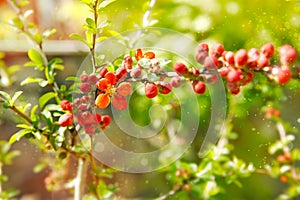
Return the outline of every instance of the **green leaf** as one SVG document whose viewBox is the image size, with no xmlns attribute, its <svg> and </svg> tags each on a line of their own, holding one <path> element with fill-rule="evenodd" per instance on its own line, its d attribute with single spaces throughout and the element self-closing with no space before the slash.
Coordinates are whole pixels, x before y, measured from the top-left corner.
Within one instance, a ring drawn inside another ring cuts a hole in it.
<svg viewBox="0 0 300 200">
<path fill-rule="evenodd" d="M 107 1 L 103 1 L 99 4 L 98 9 L 99 10 L 102 8 L 104 8 L 108 6 L 110 4 L 116 1 L 117 0 L 105 0 Z"/>
<path fill-rule="evenodd" d="M 38 105 L 35 105 L 32 109 L 31 111 L 30 118 L 34 124 L 35 125 L 37 126 L 38 122 L 39 122 L 39 118 L 35 113 L 38 107 Z"/>
<path fill-rule="evenodd" d="M 47 30 L 43 32 L 43 38 L 47 39 L 48 38 L 57 32 L 57 30 L 55 29 L 50 29 L 52 30 Z"/>
<path fill-rule="evenodd" d="M 11 144 L 15 143 L 15 142 L 20 140 L 21 138 L 27 134 L 31 133 L 32 131 L 33 130 L 26 129 L 22 129 L 20 130 L 11 136 L 9 140 L 9 144 Z"/>
<path fill-rule="evenodd" d="M 39 66 L 44 66 L 44 60 L 42 56 L 38 51 L 34 49 L 30 49 L 28 52 L 28 56 L 32 62 Z"/>
<path fill-rule="evenodd" d="M 46 93 L 39 98 L 39 102 L 40 108 L 43 108 L 46 103 L 53 98 L 55 98 L 57 96 L 56 93 L 52 92 L 47 92 L 49 93 Z"/>
<path fill-rule="evenodd" d="M 95 21 L 93 19 L 89 18 L 87 18 L 86 21 L 86 23 L 90 29 L 95 29 Z"/>
<path fill-rule="evenodd" d="M 11 101 L 11 105 L 13 105 L 18 98 L 23 94 L 23 91 L 17 91 L 13 96 Z"/>
<path fill-rule="evenodd" d="M 49 129 L 52 130 L 53 124 L 53 119 L 50 111 L 47 109 L 44 109 L 41 114 L 42 114 L 43 119 L 45 120 Z M 46 107 L 48 108 L 48 106 Z"/>
<path fill-rule="evenodd" d="M 45 81 L 48 83 L 47 81 L 41 78 L 29 77 L 27 78 L 20 83 L 21 86 L 31 83 L 39 83 Z"/>
<path fill-rule="evenodd" d="M 83 37 L 78 34 L 73 33 L 73 34 L 70 35 L 70 37 L 77 40 L 82 42 L 86 45 L 89 46 L 87 42 Z"/>
<path fill-rule="evenodd" d="M 104 37 L 101 37 L 97 38 L 96 43 L 98 43 L 107 39 L 109 37 L 102 36 Z"/>
<path fill-rule="evenodd" d="M 7 101 L 11 101 L 11 98 L 9 94 L 3 91 L 0 91 L 0 95 L 1 95 L 3 100 Z M 1 97 L 0 96 L 0 98 L 1 98 Z"/>
<path fill-rule="evenodd" d="M 40 163 L 35 166 L 34 165 L 33 172 L 35 173 L 39 173 L 40 172 L 47 167 L 47 163 L 42 162 L 44 163 Z"/>
<path fill-rule="evenodd" d="M 92 47 L 93 41 L 93 34 L 95 34 L 91 31 L 87 31 L 85 32 L 86 36 L 86 40 L 89 47 Z"/>
<path fill-rule="evenodd" d="M 13 26 L 19 29 L 22 29 L 23 28 L 23 24 L 21 20 L 20 19 L 16 17 L 17 18 L 14 18 L 10 20 L 9 21 L 8 23 Z"/>
</svg>

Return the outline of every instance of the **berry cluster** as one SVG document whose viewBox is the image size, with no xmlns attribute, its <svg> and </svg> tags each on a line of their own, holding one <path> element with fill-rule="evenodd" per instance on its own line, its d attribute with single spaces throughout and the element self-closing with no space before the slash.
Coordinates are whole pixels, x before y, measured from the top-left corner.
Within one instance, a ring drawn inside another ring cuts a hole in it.
<svg viewBox="0 0 300 200">
<path fill-rule="evenodd" d="M 196 68 L 189 69 L 187 66 L 182 63 L 174 63 L 174 71 L 192 82 L 193 89 L 196 93 L 201 94 L 205 92 L 205 87 L 204 80 L 208 83 L 215 83 L 218 79 L 217 75 L 213 73 L 215 69 L 219 72 L 220 76 L 224 78 L 229 92 L 233 94 L 238 94 L 240 91 L 240 87 L 249 84 L 254 76 L 255 72 L 261 72 L 267 75 L 269 79 L 273 80 L 280 84 L 284 84 L 288 83 L 292 76 L 291 67 L 295 62 L 297 58 L 297 53 L 295 49 L 289 45 L 284 45 L 279 48 L 279 55 L 281 66 L 271 66 L 271 60 L 275 53 L 275 48 L 273 44 L 269 43 L 262 46 L 260 50 L 253 48 L 249 50 L 241 49 L 236 52 L 228 51 L 225 50 L 223 44 L 216 44 L 211 47 L 204 43 L 199 44 L 197 52 L 195 56 L 196 61 L 205 67 L 202 71 Z M 172 85 L 174 86 L 178 86 L 179 78 L 173 78 Z"/>
<path fill-rule="evenodd" d="M 194 92 L 198 94 L 204 94 L 206 91 L 206 84 L 212 84 L 219 80 L 217 73 L 225 80 L 229 92 L 233 94 L 238 94 L 241 87 L 251 82 L 256 72 L 266 74 L 268 78 L 280 84 L 284 84 L 288 83 L 292 76 L 291 68 L 297 59 L 297 53 L 295 49 L 289 45 L 284 45 L 279 48 L 279 55 L 281 66 L 271 66 L 271 60 L 275 53 L 274 45 L 270 43 L 263 45 L 260 50 L 253 48 L 249 50 L 241 49 L 236 52 L 226 51 L 223 45 L 219 44 L 215 44 L 210 48 L 206 43 L 200 43 L 195 56 L 196 61 L 201 64 L 204 68 L 187 67 L 183 62 L 175 62 L 172 69 L 177 73 L 171 72 L 167 72 L 163 70 L 164 65 L 169 64 L 166 60 L 162 63 L 156 57 L 155 53 L 150 51 L 143 53 L 141 49 L 137 49 L 133 56 L 125 55 L 120 66 L 115 66 L 117 70 L 112 70 L 108 71 L 107 67 L 98 67 L 95 74 L 89 75 L 84 73 L 80 77 L 80 97 L 74 99 L 74 104 L 66 100 L 61 101 L 61 108 L 66 112 L 59 119 L 60 126 L 72 126 L 74 115 L 78 124 L 83 127 L 86 133 L 93 134 L 98 126 L 104 129 L 109 125 L 110 119 L 108 115 L 102 116 L 99 114 L 92 114 L 91 110 L 96 107 L 102 109 L 106 109 L 111 103 L 117 110 L 124 110 L 128 107 L 126 97 L 133 92 L 131 82 L 139 82 L 144 84 L 145 97 L 153 98 L 159 94 L 167 94 L 171 92 L 173 87 L 179 87 L 184 80 L 190 81 Z M 277 115 L 271 112 L 270 110 L 269 116 Z M 166 78 L 171 78 L 169 83 Z M 300 74 L 300 67 L 297 72 Z"/>
</svg>

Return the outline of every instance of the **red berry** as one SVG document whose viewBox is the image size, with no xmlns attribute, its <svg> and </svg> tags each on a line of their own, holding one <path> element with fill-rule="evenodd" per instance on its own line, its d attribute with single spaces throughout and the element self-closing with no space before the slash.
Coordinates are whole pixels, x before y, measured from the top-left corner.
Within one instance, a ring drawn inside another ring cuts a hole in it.
<svg viewBox="0 0 300 200">
<path fill-rule="evenodd" d="M 236 65 L 239 66 L 243 66 L 243 65 L 247 64 L 248 57 L 247 55 L 247 51 L 245 49 L 241 49 L 237 51 L 234 58 L 235 62 Z"/>
<path fill-rule="evenodd" d="M 95 75 L 90 75 L 88 78 L 88 82 L 93 85 L 95 85 L 97 83 L 98 79 Z"/>
<path fill-rule="evenodd" d="M 228 67 L 223 67 L 219 69 L 220 76 L 222 77 L 226 77 L 228 73 L 230 70 Z"/>
<path fill-rule="evenodd" d="M 73 124 L 73 114 L 71 113 L 66 113 L 62 115 L 59 117 L 59 118 L 58 122 L 60 126 L 64 127 L 69 126 Z"/>
<path fill-rule="evenodd" d="M 77 109 L 83 111 L 87 109 L 87 106 L 83 104 L 79 104 L 81 105 L 78 105 Z"/>
<path fill-rule="evenodd" d="M 171 92 L 172 91 L 172 87 L 170 83 L 161 81 L 157 81 L 159 82 L 156 82 L 156 84 L 158 87 L 160 93 L 163 94 L 167 94 Z"/>
<path fill-rule="evenodd" d="M 241 70 L 242 69 L 233 69 L 229 71 L 227 75 L 227 78 L 228 82 L 232 82 L 234 83 L 239 81 L 242 80 L 243 76 L 243 74 Z"/>
<path fill-rule="evenodd" d="M 106 127 L 110 124 L 111 120 L 110 116 L 108 115 L 103 115 L 101 120 L 104 126 L 105 127 Z"/>
<path fill-rule="evenodd" d="M 84 93 L 87 93 L 91 91 L 91 89 L 90 84 L 86 83 L 82 83 L 80 87 L 80 91 Z"/>
<path fill-rule="evenodd" d="M 83 83 L 88 81 L 88 75 L 86 74 L 81 74 L 80 77 L 80 81 Z"/>
<path fill-rule="evenodd" d="M 62 100 L 60 103 L 60 107 L 64 110 L 72 111 L 72 103 L 67 100 Z"/>
<path fill-rule="evenodd" d="M 147 52 L 142 56 L 145 58 L 151 59 L 155 58 L 155 54 L 152 52 Z"/>
<path fill-rule="evenodd" d="M 275 117 L 280 117 L 281 114 L 280 111 L 273 107 L 269 107 L 269 109 L 268 107 L 265 113 L 265 117 L 268 119 Z"/>
<path fill-rule="evenodd" d="M 223 56 L 224 61 L 225 61 L 230 65 L 234 65 L 234 53 L 232 51 L 228 51 L 224 53 Z"/>
<path fill-rule="evenodd" d="M 176 76 L 177 77 L 172 77 L 170 81 L 170 84 L 173 85 L 171 86 L 176 88 L 180 86 L 182 81 L 180 77 Z"/>
<path fill-rule="evenodd" d="M 124 67 L 120 67 L 116 70 L 115 74 L 117 82 L 118 81 L 121 79 L 125 78 L 127 74 L 127 69 Z"/>
<path fill-rule="evenodd" d="M 218 65 L 219 67 L 219 62 L 217 58 L 213 56 L 209 56 L 205 58 L 204 63 L 204 67 L 209 70 L 212 70 L 217 69 Z"/>
<path fill-rule="evenodd" d="M 268 44 L 263 45 L 260 50 L 260 52 L 266 56 L 267 58 L 271 58 L 274 54 L 274 45 L 272 43 L 268 43 Z"/>
<path fill-rule="evenodd" d="M 195 68 L 192 68 L 192 72 L 193 76 L 197 77 L 201 74 L 200 73 L 199 69 Z"/>
<path fill-rule="evenodd" d="M 218 44 L 213 45 L 211 49 L 211 55 L 217 58 L 221 56 L 222 55 L 224 51 L 224 47 L 223 45 L 218 43 Z"/>
<path fill-rule="evenodd" d="M 142 72 L 142 69 L 140 67 L 137 67 L 133 68 L 130 72 L 130 76 L 134 78 L 136 78 L 140 76 Z"/>
<path fill-rule="evenodd" d="M 285 84 L 289 82 L 291 78 L 292 74 L 291 76 L 291 72 L 289 68 L 289 67 L 284 66 L 282 67 L 275 67 L 272 69 L 272 73 L 274 76 L 275 81 L 280 84 Z"/>
<path fill-rule="evenodd" d="M 127 69 L 132 69 L 132 65 L 133 61 L 131 56 L 126 56 L 125 58 L 124 56 L 123 63 L 124 67 Z"/>
<path fill-rule="evenodd" d="M 136 52 L 135 57 L 137 61 L 138 61 L 143 58 L 143 54 L 141 49 L 140 48 L 136 50 Z"/>
<path fill-rule="evenodd" d="M 195 93 L 200 94 L 204 94 L 206 90 L 206 85 L 201 81 L 196 81 L 198 80 L 194 81 L 193 82 L 193 89 Z"/>
<path fill-rule="evenodd" d="M 238 84 L 231 82 L 227 82 L 227 87 L 230 93 L 235 95 L 239 93 L 240 92 L 240 88 Z"/>
<path fill-rule="evenodd" d="M 101 67 L 99 70 L 100 79 L 101 78 L 105 76 L 105 75 L 108 71 L 106 67 Z"/>
<path fill-rule="evenodd" d="M 153 83 L 147 83 L 145 87 L 145 95 L 149 98 L 155 98 L 153 97 L 157 96 L 158 92 L 158 87 Z"/>
<path fill-rule="evenodd" d="M 206 51 L 200 51 L 195 55 L 195 59 L 198 63 L 203 64 L 205 59 L 208 55 L 208 52 Z"/>
<path fill-rule="evenodd" d="M 180 62 L 176 62 L 174 65 L 174 71 L 180 75 L 185 74 L 189 73 L 188 72 L 188 69 L 185 64 L 184 64 Z"/>
<path fill-rule="evenodd" d="M 279 51 L 280 61 L 282 65 L 287 65 L 287 66 L 292 64 L 296 61 L 297 57 L 297 52 L 292 46 L 288 45 L 283 45 L 283 46 L 279 48 Z"/>
<path fill-rule="evenodd" d="M 198 45 L 198 52 L 203 51 L 209 52 L 207 51 L 209 51 L 209 47 L 208 44 L 204 43 L 202 43 Z"/>
<path fill-rule="evenodd" d="M 262 68 L 266 67 L 266 66 L 270 65 L 270 61 L 269 60 L 264 54 L 260 54 L 259 58 L 257 60 L 257 67 Z"/>
</svg>

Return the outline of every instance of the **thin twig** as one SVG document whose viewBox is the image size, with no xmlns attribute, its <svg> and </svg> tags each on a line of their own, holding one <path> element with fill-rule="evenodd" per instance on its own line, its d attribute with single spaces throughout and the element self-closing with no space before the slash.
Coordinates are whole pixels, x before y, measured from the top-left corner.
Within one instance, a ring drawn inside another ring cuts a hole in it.
<svg viewBox="0 0 300 200">
<path fill-rule="evenodd" d="M 33 125 L 33 123 L 31 119 L 25 114 L 18 109 L 13 105 L 13 106 L 8 107 L 22 118 L 26 120 L 29 124 Z"/>
</svg>

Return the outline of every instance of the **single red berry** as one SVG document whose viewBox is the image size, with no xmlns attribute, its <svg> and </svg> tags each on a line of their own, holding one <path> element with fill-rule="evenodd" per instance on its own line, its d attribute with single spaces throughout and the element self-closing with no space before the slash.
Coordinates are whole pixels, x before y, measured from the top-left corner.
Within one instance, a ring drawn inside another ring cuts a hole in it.
<svg viewBox="0 0 300 200">
<path fill-rule="evenodd" d="M 247 65 L 248 68 L 253 69 L 257 67 L 257 61 L 260 55 L 259 51 L 255 48 L 252 48 L 248 51 L 247 56 L 248 56 Z"/>
<path fill-rule="evenodd" d="M 257 60 L 257 67 L 262 68 L 263 68 L 270 65 L 270 61 L 269 60 L 264 54 L 260 54 L 259 58 Z"/>
<path fill-rule="evenodd" d="M 204 94 L 206 90 L 206 85 L 201 81 L 194 80 L 192 86 L 193 84 L 193 89 L 195 93 L 200 94 Z"/>
<path fill-rule="evenodd" d="M 125 56 L 123 60 L 123 64 L 126 69 L 132 69 L 133 60 L 131 56 Z"/>
<path fill-rule="evenodd" d="M 291 72 L 289 68 L 290 67 L 283 66 L 281 67 L 275 67 L 272 69 L 272 73 L 274 76 L 275 81 L 280 84 L 285 84 L 289 82 L 292 76 Z"/>
<path fill-rule="evenodd" d="M 234 95 L 238 94 L 240 92 L 240 88 L 239 85 L 238 85 L 235 83 L 231 82 L 227 82 L 227 87 L 230 93 Z"/>
<path fill-rule="evenodd" d="M 211 49 L 211 55 L 217 58 L 221 57 L 224 51 L 224 46 L 222 44 L 216 43 L 218 44 L 213 45 Z"/>
<path fill-rule="evenodd" d="M 242 49 L 238 50 L 235 54 L 234 61 L 235 59 L 235 64 L 238 66 L 242 66 L 246 64 L 247 64 L 248 57 L 247 55 L 247 51 L 245 49 Z"/>
<path fill-rule="evenodd" d="M 275 49 L 273 44 L 272 43 L 268 43 L 268 44 L 263 45 L 260 50 L 260 52 L 266 56 L 267 58 L 271 58 L 274 54 L 274 49 Z"/>
<path fill-rule="evenodd" d="M 229 71 L 230 71 L 229 67 L 223 67 L 219 69 L 218 72 L 219 72 L 221 77 L 226 77 Z"/>
<path fill-rule="evenodd" d="M 206 57 L 208 57 L 208 52 L 206 51 L 200 51 L 195 55 L 195 59 L 198 63 L 203 64 Z"/>
<path fill-rule="evenodd" d="M 184 64 L 180 62 L 176 62 L 174 65 L 174 71 L 180 75 L 183 75 L 188 73 L 188 69 L 185 64 Z"/>
<path fill-rule="evenodd" d="M 127 69 L 124 67 L 120 67 L 116 70 L 115 74 L 117 82 L 118 81 L 126 77 L 127 73 Z"/>
<path fill-rule="evenodd" d="M 147 52 L 142 56 L 145 58 L 151 59 L 155 58 L 155 54 L 152 52 Z"/>
<path fill-rule="evenodd" d="M 158 87 L 153 83 L 146 83 L 145 88 L 145 95 L 149 98 L 155 98 L 153 97 L 157 96 L 158 92 Z"/>
<path fill-rule="evenodd" d="M 210 75 L 206 75 L 205 78 L 207 84 L 213 84 L 217 82 L 218 80 L 218 76 L 215 74 L 208 74 Z"/>
<path fill-rule="evenodd" d="M 101 78 L 105 76 L 105 75 L 108 71 L 106 67 L 101 67 L 99 70 L 100 79 Z"/>
<path fill-rule="evenodd" d="M 99 113 L 95 113 L 94 116 L 95 117 L 98 124 L 100 124 L 102 121 L 102 117 Z"/>
<path fill-rule="evenodd" d="M 83 83 L 88 81 L 88 75 L 86 74 L 81 74 L 80 77 L 80 81 Z"/>
<path fill-rule="evenodd" d="M 209 47 L 208 44 L 204 43 L 202 43 L 198 45 L 198 52 L 203 51 L 209 52 L 207 51 L 209 51 Z"/>
<path fill-rule="evenodd" d="M 209 70 L 212 70 L 217 69 L 218 65 L 219 67 L 219 62 L 217 58 L 213 56 L 209 56 L 205 58 L 204 63 L 204 67 Z"/>
<path fill-rule="evenodd" d="M 95 75 L 91 75 L 88 77 L 88 81 L 91 85 L 95 85 L 97 83 L 98 79 Z"/>
<path fill-rule="evenodd" d="M 73 114 L 71 113 L 66 113 L 62 115 L 61 115 L 58 120 L 59 125 L 63 127 L 69 126 L 73 124 Z"/>
<path fill-rule="evenodd" d="M 170 84 L 173 85 L 171 86 L 176 88 L 180 86 L 182 81 L 180 77 L 176 76 L 171 78 L 170 83 Z"/>
<path fill-rule="evenodd" d="M 234 53 L 231 51 L 227 51 L 223 53 L 223 57 L 224 61 L 228 63 L 230 65 L 234 65 Z"/>
<path fill-rule="evenodd" d="M 143 58 L 143 54 L 141 49 L 140 48 L 136 50 L 135 57 L 137 61 L 138 61 Z"/>
<path fill-rule="evenodd" d="M 72 103 L 67 100 L 62 100 L 60 103 L 60 107 L 64 110 L 72 111 Z"/>
<path fill-rule="evenodd" d="M 296 61 L 297 57 L 297 52 L 292 46 L 288 45 L 283 45 L 283 46 L 279 48 L 279 53 L 280 61 L 282 65 L 287 65 L 287 66 L 291 65 Z"/>
<path fill-rule="evenodd" d="M 83 111 L 87 109 L 87 106 L 83 104 L 79 104 L 81 105 L 78 105 L 77 109 Z"/>
<path fill-rule="evenodd" d="M 80 91 L 84 93 L 89 93 L 91 90 L 90 84 L 86 83 L 82 83 L 80 86 Z"/>
<path fill-rule="evenodd" d="M 288 177 L 284 175 L 281 175 L 280 178 L 281 181 L 285 183 L 286 182 L 288 182 Z"/>
<path fill-rule="evenodd" d="M 193 76 L 197 77 L 201 74 L 200 73 L 199 69 L 195 68 L 192 68 L 192 72 Z"/>
<path fill-rule="evenodd" d="M 106 127 L 109 125 L 110 125 L 111 119 L 109 115 L 103 115 L 101 120 L 105 128 Z"/>
<path fill-rule="evenodd" d="M 171 92 L 172 91 L 172 87 L 170 83 L 161 81 L 157 81 L 159 82 L 156 82 L 156 84 L 158 87 L 160 93 L 163 94 L 167 94 Z"/>
<path fill-rule="evenodd" d="M 133 68 L 130 72 L 130 76 L 134 78 L 136 78 L 140 76 L 142 72 L 142 69 L 140 67 L 137 67 Z"/>
<path fill-rule="evenodd" d="M 229 71 L 226 77 L 228 81 L 228 82 L 232 82 L 234 83 L 239 81 L 243 79 L 243 74 L 241 69 L 233 69 Z"/>
<path fill-rule="evenodd" d="M 249 83 L 253 80 L 254 74 L 252 71 L 248 71 L 244 77 L 241 82 L 242 85 L 245 85 Z"/>
</svg>

